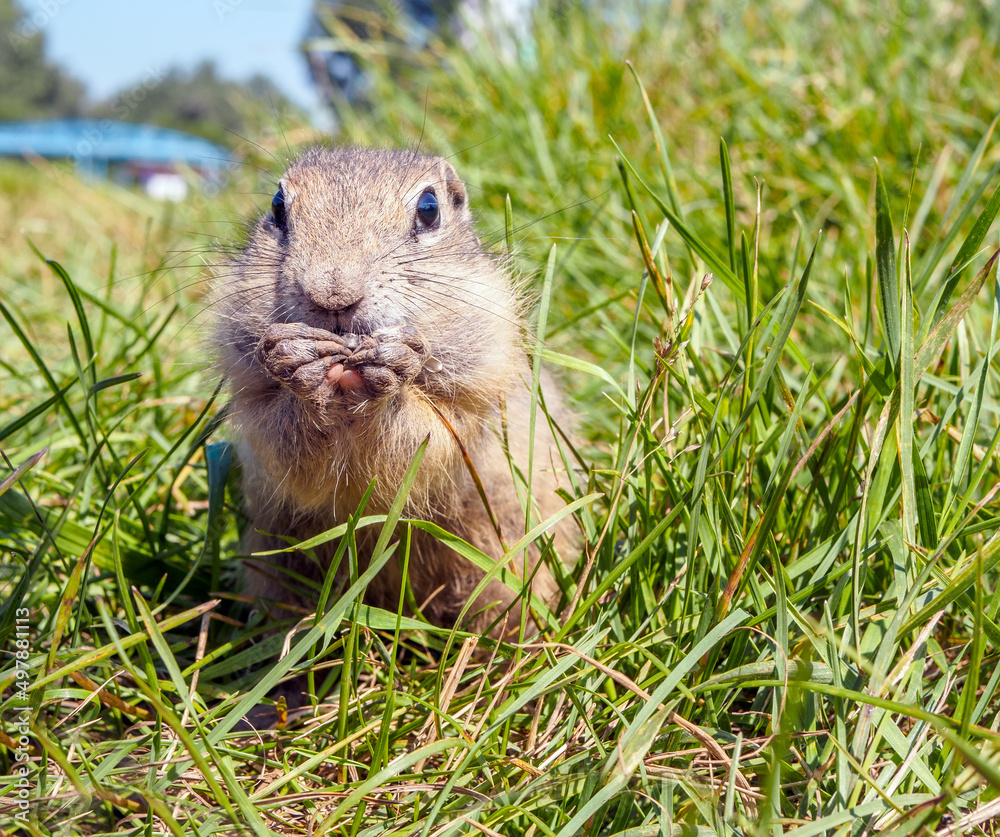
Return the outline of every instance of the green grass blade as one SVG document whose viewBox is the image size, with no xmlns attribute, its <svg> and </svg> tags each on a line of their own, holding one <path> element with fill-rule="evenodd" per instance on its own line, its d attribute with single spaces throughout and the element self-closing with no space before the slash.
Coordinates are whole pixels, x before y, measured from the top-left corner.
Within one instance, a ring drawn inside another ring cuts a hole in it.
<svg viewBox="0 0 1000 837">
<path fill-rule="evenodd" d="M 959 250 L 950 267 L 943 287 L 939 295 L 930 325 L 936 324 L 945 314 L 952 295 L 960 280 L 964 269 L 977 254 L 988 232 L 1000 211 L 1000 185 L 994 191 Z"/>
<path fill-rule="evenodd" d="M 722 191 L 725 209 L 730 268 L 735 275 L 736 269 L 736 234 L 735 201 L 729 151 L 724 138 L 720 138 L 719 152 L 722 175 Z"/>
<path fill-rule="evenodd" d="M 969 310 L 989 275 L 995 266 L 1000 255 L 1000 248 L 991 257 L 960 297 L 957 303 L 935 325 L 920 346 L 915 357 L 914 367 L 918 379 L 932 364 L 958 324 Z"/>
<path fill-rule="evenodd" d="M 886 349 L 892 368 L 896 367 L 899 361 L 901 338 L 899 291 L 899 278 L 896 265 L 896 249 L 887 193 L 881 170 L 876 159 L 875 163 L 876 181 L 876 257 L 879 297 L 886 340 Z"/>
<path fill-rule="evenodd" d="M 902 531 L 906 552 L 916 541 L 917 517 L 915 476 L 913 470 L 913 428 L 915 379 L 913 357 L 913 313 L 909 239 L 904 229 L 903 238 L 903 273 L 899 313 L 901 358 L 899 374 L 900 409 L 897 424 L 897 434 L 902 486 Z M 907 574 L 912 577 L 912 570 Z"/>
<path fill-rule="evenodd" d="M 47 452 L 48 448 L 44 448 L 29 457 L 19 465 L 8 475 L 2 480 L 0 480 L 0 497 L 4 494 L 43 458 Z"/>
<path fill-rule="evenodd" d="M 742 291 L 742 283 L 738 281 L 734 273 L 724 261 L 693 232 L 679 215 L 660 198 L 642 178 L 619 147 L 615 144 L 624 165 L 635 179 L 647 192 L 661 211 L 691 248 L 738 298 Z"/>
</svg>

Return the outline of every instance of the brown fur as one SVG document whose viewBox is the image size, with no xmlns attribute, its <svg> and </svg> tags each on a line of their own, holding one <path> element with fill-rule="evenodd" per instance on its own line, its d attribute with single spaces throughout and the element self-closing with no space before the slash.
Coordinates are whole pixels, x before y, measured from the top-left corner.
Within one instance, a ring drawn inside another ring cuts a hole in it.
<svg viewBox="0 0 1000 837">
<path fill-rule="evenodd" d="M 376 486 L 365 513 L 386 513 L 419 444 L 430 441 L 403 514 L 433 521 L 497 559 L 503 553 L 447 420 L 468 451 L 509 544 L 524 532 L 524 516 L 498 432 L 504 411 L 511 456 L 523 474 L 527 468 L 530 374 L 517 295 L 498 258 L 485 252 L 474 232 L 465 186 L 447 161 L 410 152 L 316 147 L 295 160 L 281 179 L 285 224 L 274 211 L 258 220 L 244 249 L 216 280 L 217 344 L 220 363 L 231 388 L 231 423 L 244 471 L 243 486 L 254 530 L 306 539 L 348 520 L 373 478 Z M 451 626 L 483 573 L 430 535 L 415 532 L 408 571 L 416 600 L 433 622 Z M 535 432 L 533 491 L 542 518 L 562 507 L 555 489 L 564 482 L 560 456 L 540 410 Z M 296 602 L 288 581 L 262 560 L 245 574 L 251 595 Z M 400 592 L 400 566 L 390 563 L 368 588 L 368 601 L 394 610 Z M 485 625 L 514 597 L 507 586 L 493 581 L 472 609 L 500 602 L 473 623 Z M 425 230 L 417 220 L 416 201 L 429 188 L 439 203 L 438 227 Z M 364 385 L 346 388 L 326 377 L 336 362 L 360 375 Z M 552 603 L 558 590 L 544 565 L 536 575 L 533 591 Z M 299 552 L 280 557 L 282 565 L 315 578 L 311 562 Z M 282 547 L 285 542 L 253 532 L 244 545 L 248 552 Z M 556 531 L 556 546 L 565 554 L 572 545 L 572 524 L 565 520 Z M 562 413 L 558 394 L 545 382 L 547 406 L 558 418 Z M 319 548 L 319 559 L 329 564 L 335 544 Z M 361 550 L 373 547 L 368 530 L 358 536 Z"/>
</svg>

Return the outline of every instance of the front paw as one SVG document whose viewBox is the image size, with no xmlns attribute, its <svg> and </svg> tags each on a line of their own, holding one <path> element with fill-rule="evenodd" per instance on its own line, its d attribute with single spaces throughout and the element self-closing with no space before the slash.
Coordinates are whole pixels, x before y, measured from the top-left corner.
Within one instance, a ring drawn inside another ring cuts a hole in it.
<svg viewBox="0 0 1000 837">
<path fill-rule="evenodd" d="M 356 335 L 338 335 L 298 323 L 278 323 L 270 325 L 256 348 L 255 359 L 269 376 L 301 398 L 313 401 L 327 384 L 327 373 L 334 364 L 341 363 L 353 352 L 358 343 Z"/>
<path fill-rule="evenodd" d="M 363 338 L 360 345 L 344 362 L 344 370 L 356 372 L 364 383 L 365 394 L 377 397 L 392 395 L 404 385 L 413 381 L 431 357 L 425 341 L 417 330 L 408 326 L 378 330 L 368 338 Z"/>
</svg>

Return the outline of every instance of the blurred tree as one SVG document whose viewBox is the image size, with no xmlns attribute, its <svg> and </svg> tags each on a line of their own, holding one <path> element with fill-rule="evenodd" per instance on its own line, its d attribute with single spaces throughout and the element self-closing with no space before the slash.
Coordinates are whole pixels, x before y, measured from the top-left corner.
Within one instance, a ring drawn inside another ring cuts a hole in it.
<svg viewBox="0 0 1000 837">
<path fill-rule="evenodd" d="M 245 83 L 223 79 L 219 76 L 214 62 L 206 60 L 190 71 L 174 68 L 159 76 L 151 76 L 109 98 L 94 109 L 94 115 L 130 122 L 151 123 L 201 136 L 224 145 L 232 146 L 242 137 L 258 134 L 261 124 L 272 125 L 285 115 L 300 111 L 267 77 L 258 74 Z"/>
<path fill-rule="evenodd" d="M 46 60 L 44 28 L 49 13 L 44 8 L 30 16 L 13 0 L 0 0 L 0 121 L 80 116 L 86 108 L 84 85 L 59 66 Z"/>
</svg>

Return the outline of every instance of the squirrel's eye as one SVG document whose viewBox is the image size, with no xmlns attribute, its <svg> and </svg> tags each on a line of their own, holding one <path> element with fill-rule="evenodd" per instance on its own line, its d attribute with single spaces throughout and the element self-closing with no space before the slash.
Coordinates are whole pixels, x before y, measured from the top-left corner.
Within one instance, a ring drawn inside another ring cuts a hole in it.
<svg viewBox="0 0 1000 837">
<path fill-rule="evenodd" d="M 419 196 L 416 206 L 416 211 L 417 227 L 426 230 L 435 227 L 438 222 L 440 213 L 438 201 L 433 190 L 427 189 Z"/>
<path fill-rule="evenodd" d="M 279 187 L 272 200 L 271 204 L 274 221 L 279 227 L 284 228 L 287 220 L 283 190 Z"/>
</svg>

